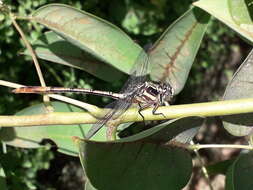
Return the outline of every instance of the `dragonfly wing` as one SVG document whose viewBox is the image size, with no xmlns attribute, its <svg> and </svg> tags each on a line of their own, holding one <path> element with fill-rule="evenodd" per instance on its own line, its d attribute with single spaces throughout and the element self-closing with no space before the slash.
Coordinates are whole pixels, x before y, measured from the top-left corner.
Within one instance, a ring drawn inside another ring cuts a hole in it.
<svg viewBox="0 0 253 190">
<path fill-rule="evenodd" d="M 92 127 L 88 132 L 86 136 L 86 138 L 90 138 L 97 133 L 99 129 L 103 127 L 109 120 L 113 118 L 115 119 L 117 118 L 125 112 L 132 104 L 135 93 L 137 89 L 136 87 L 141 84 L 146 80 L 147 70 L 148 72 L 149 61 L 148 56 L 145 51 L 142 51 L 136 60 L 131 72 L 131 75 L 127 81 L 124 85 L 120 92 L 121 94 L 125 94 L 125 93 L 129 94 L 129 96 L 123 99 L 115 100 L 117 101 L 113 102 L 114 106 L 112 110 L 108 112 L 102 120 L 100 120 L 95 124 Z M 110 103 L 107 107 L 112 105 Z"/>
<path fill-rule="evenodd" d="M 124 99 L 121 99 L 117 100 L 106 106 L 106 108 L 109 107 L 111 108 L 113 104 L 113 108 L 105 115 L 103 119 L 100 120 L 92 126 L 92 127 L 88 132 L 86 136 L 88 139 L 95 135 L 109 120 L 113 118 L 117 118 L 125 112 L 131 105 L 132 97 L 128 97 Z"/>
<path fill-rule="evenodd" d="M 133 92 L 136 86 L 141 84 L 144 82 L 145 82 L 148 70 L 149 62 L 149 58 L 145 51 L 142 51 L 139 55 L 133 67 L 130 72 L 131 74 L 129 78 L 125 84 L 120 92 L 122 93 L 126 93 Z"/>
</svg>

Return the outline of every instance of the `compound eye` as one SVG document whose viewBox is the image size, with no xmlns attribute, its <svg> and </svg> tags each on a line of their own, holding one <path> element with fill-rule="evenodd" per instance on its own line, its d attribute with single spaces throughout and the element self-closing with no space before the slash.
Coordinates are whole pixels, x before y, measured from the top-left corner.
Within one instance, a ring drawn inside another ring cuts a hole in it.
<svg viewBox="0 0 253 190">
<path fill-rule="evenodd" d="M 174 90 L 171 86 L 170 90 L 171 96 L 174 96 Z"/>
<path fill-rule="evenodd" d="M 166 95 L 171 96 L 175 95 L 174 94 L 174 89 L 170 86 L 168 85 L 164 90 Z"/>
<path fill-rule="evenodd" d="M 156 96 L 160 93 L 157 91 L 157 89 L 150 87 L 148 87 L 147 89 L 148 90 L 146 91 L 152 95 Z"/>
</svg>

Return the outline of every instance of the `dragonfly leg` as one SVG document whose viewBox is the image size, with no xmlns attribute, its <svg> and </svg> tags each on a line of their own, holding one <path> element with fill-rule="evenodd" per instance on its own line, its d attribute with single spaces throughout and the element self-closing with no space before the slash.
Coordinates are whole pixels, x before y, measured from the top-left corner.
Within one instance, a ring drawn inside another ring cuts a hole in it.
<svg viewBox="0 0 253 190">
<path fill-rule="evenodd" d="M 145 125 L 145 120 L 143 119 L 145 119 L 142 113 L 140 112 L 147 108 L 150 106 L 146 105 L 142 106 L 141 103 L 138 103 L 139 108 L 138 112 L 142 118 L 144 122 Z"/>
<path fill-rule="evenodd" d="M 155 115 L 161 115 L 166 118 L 166 116 L 162 113 L 158 113 L 156 112 L 158 108 L 160 105 L 159 104 L 155 104 L 154 109 L 153 107 L 152 114 Z"/>
</svg>

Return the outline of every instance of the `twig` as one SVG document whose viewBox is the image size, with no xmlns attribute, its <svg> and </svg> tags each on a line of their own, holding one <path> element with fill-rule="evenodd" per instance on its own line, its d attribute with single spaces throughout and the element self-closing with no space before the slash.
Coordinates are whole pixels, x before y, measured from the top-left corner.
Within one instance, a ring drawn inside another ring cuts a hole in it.
<svg viewBox="0 0 253 190">
<path fill-rule="evenodd" d="M 40 66 L 34 51 L 30 44 L 26 38 L 25 35 L 22 30 L 17 23 L 15 18 L 16 18 L 14 14 L 10 12 L 9 15 L 10 15 L 10 19 L 11 19 L 14 26 L 16 28 L 25 44 L 27 48 L 30 52 L 36 69 L 41 85 L 41 86 L 45 87 L 46 85 L 46 84 L 41 71 Z M 49 97 L 46 95 L 44 95 L 43 98 L 45 102 L 49 102 Z"/>
<path fill-rule="evenodd" d="M 53 113 L 40 114 L 36 115 L 20 116 L 0 116 L 0 119 L 1 127 L 25 127 L 54 125 L 62 125 L 64 128 L 64 125 L 81 124 L 89 124 L 96 123 L 97 119 L 90 114 L 89 113 L 77 112 L 66 112 L 68 113 L 62 112 L 51 112 Z"/>
<path fill-rule="evenodd" d="M 197 157 L 197 158 L 199 161 L 201 165 L 201 170 L 204 175 L 204 176 L 206 179 L 209 186 L 211 190 L 213 190 L 212 184 L 211 183 L 209 175 L 204 163 L 198 151 L 198 149 L 194 149 L 193 151 L 194 151 Z M 190 143 L 191 145 L 195 145 L 195 144 L 192 140 Z"/>
<path fill-rule="evenodd" d="M 226 148 L 241 149 L 253 150 L 253 146 L 249 145 L 240 145 L 230 144 L 232 145 L 224 144 L 202 144 L 204 145 L 200 144 L 196 144 L 194 145 L 190 145 L 189 144 L 188 149 L 195 150 L 195 149 L 198 150 L 206 148 Z"/>
</svg>

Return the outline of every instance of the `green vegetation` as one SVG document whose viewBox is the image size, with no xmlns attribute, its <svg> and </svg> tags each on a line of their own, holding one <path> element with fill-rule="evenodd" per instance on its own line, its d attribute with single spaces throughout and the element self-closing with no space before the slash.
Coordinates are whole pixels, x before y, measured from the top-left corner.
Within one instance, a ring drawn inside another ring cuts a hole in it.
<svg viewBox="0 0 253 190">
<path fill-rule="evenodd" d="M 48 0 L 26 0 L 15 2 L 9 0 L 4 2 L 17 17 L 17 21 L 38 55 L 43 76 L 48 86 L 59 86 L 97 89 L 117 92 L 122 87 L 133 64 L 142 47 L 154 42 L 158 44 L 149 55 L 153 62 L 160 62 L 172 68 L 166 79 L 175 87 L 177 95 L 173 104 L 184 104 L 188 103 L 221 100 L 226 88 L 225 100 L 244 98 L 251 98 L 250 83 L 242 84 L 243 76 L 250 78 L 251 72 L 238 73 L 241 77 L 231 79 L 234 72 L 248 54 L 250 47 L 246 42 L 252 43 L 252 38 L 249 31 L 241 26 L 253 24 L 248 15 L 242 13 L 247 12 L 241 0 L 239 15 L 234 8 L 234 0 L 226 0 L 227 4 L 215 0 L 197 1 L 194 5 L 203 9 L 195 8 L 191 9 L 193 1 L 189 0 L 172 2 L 168 0 L 150 1 L 119 1 L 115 0 L 107 1 L 96 1 L 92 0 L 80 1 L 57 1 L 85 11 L 92 14 L 81 13 L 74 9 L 58 5 L 45 7 L 38 10 L 42 6 L 56 2 Z M 203 124 L 205 119 L 198 117 L 177 118 L 151 128 L 141 132 L 136 126 L 125 126 L 120 128 L 119 136 L 130 136 L 109 143 L 105 142 L 82 141 L 78 138 L 71 139 L 72 136 L 84 137 L 91 124 L 75 124 L 62 128 L 61 122 L 56 126 L 45 125 L 41 127 L 17 128 L 0 128 L 0 139 L 3 143 L 3 147 L 0 152 L 0 188 L 6 182 L 8 189 L 44 189 L 48 190 L 61 189 L 82 189 L 83 173 L 79 175 L 78 170 L 65 169 L 74 166 L 80 168 L 80 162 L 73 157 L 60 154 L 56 151 L 69 155 L 75 155 L 79 152 L 83 168 L 90 181 L 86 181 L 86 189 L 121 189 L 144 189 L 146 184 L 151 189 L 167 189 L 171 186 L 175 189 L 181 189 L 189 180 L 192 170 L 191 156 L 179 148 L 159 146 L 190 128 L 196 130 Z M 28 54 L 27 48 L 14 27 L 9 16 L 2 11 L 0 18 L 0 64 L 2 68 L 0 79 L 24 85 L 36 86 L 40 84 L 32 59 Z M 42 104 L 42 97 L 35 95 L 18 95 L 11 93 L 8 87 L 0 87 L 0 115 L 34 115 L 47 113 L 47 105 Z M 225 143 L 236 144 L 237 142 L 225 137 L 220 125 L 224 122 L 225 129 L 231 134 L 237 136 L 251 134 L 244 127 L 250 127 L 249 123 L 236 123 L 246 120 L 239 115 L 235 123 L 233 118 L 225 117 L 221 120 L 208 119 L 205 124 L 206 130 L 196 137 L 196 141 L 202 144 L 210 144 L 214 142 Z M 252 153 L 239 157 L 223 167 L 212 165 L 211 170 L 212 174 L 227 173 L 227 187 L 238 189 L 238 187 L 247 188 L 239 183 L 247 177 L 245 170 L 241 171 L 241 160 L 246 160 L 250 168 Z M 58 18 L 47 13 L 48 9 L 55 12 L 54 7 L 62 9 L 62 13 L 66 13 L 66 19 L 72 19 L 74 14 L 83 14 L 83 21 L 89 20 L 92 26 L 89 31 L 90 25 L 72 23 L 69 28 L 64 25 L 59 29 L 53 23 Z M 96 97 L 89 95 L 67 94 L 67 96 L 96 106 L 102 107 L 110 102 L 110 98 Z M 85 112 L 79 108 L 63 103 L 55 103 L 50 104 L 59 116 L 65 112 Z M 47 49 L 62 52 L 67 58 L 55 64 L 52 57 L 43 57 L 42 52 Z M 149 75 L 151 79 L 158 80 L 164 70 L 153 65 Z M 88 39 L 98 35 L 98 40 L 93 44 L 89 44 L 85 38 L 78 38 L 80 34 L 90 35 Z M 58 149 L 51 150 L 47 146 L 38 148 L 41 141 L 57 145 Z M 93 140 L 106 140 L 104 127 Z M 162 57 L 166 52 L 177 55 L 174 63 L 176 67 L 170 65 L 173 59 L 168 56 Z M 204 155 L 211 162 L 220 161 L 219 156 L 212 156 Z M 238 182 L 233 179 L 234 173 L 245 172 Z M 103 113 L 87 106 L 88 113 L 93 113 L 99 115 Z M 246 85 L 236 89 L 237 93 L 233 91 L 233 84 Z M 125 175 L 115 184 L 119 172 Z M 104 19 L 92 25 L 96 17 Z M 33 13 L 31 21 L 23 18 Z M 102 49 L 90 50 L 94 44 Z M 71 33 L 74 25 L 78 35 Z M 251 115 L 246 115 L 247 121 L 251 123 Z M 202 149 L 196 145 L 187 149 Z M 140 177 L 141 181 L 136 184 L 136 176 Z M 62 46 L 49 46 L 61 42 Z M 227 11 L 231 14 L 231 20 L 228 19 Z M 190 139 L 197 133 L 193 132 L 192 136 L 188 133 Z M 94 60 L 98 61 L 99 67 L 94 64 Z M 31 150 L 17 147 L 36 148 Z M 131 39 L 121 32 L 122 29 Z M 117 51 L 113 51 L 112 47 L 117 47 Z M 72 179 L 69 173 L 77 177 Z M 174 71 L 178 77 L 173 78 Z M 169 29 L 164 33 L 169 26 L 175 26 Z M 210 18 L 207 12 L 214 16 Z M 176 139 L 181 142 L 181 136 Z M 180 18 L 174 25 L 170 25 Z M 160 42 L 166 46 L 159 46 Z M 6 143 L 13 146 L 7 146 L 6 153 Z M 248 91 L 242 92 L 246 87 Z M 112 23 L 119 28 L 107 23 Z M 179 49 L 179 54 L 174 52 Z M 66 115 L 66 119 L 72 115 Z M 231 159 L 230 155 L 225 159 Z M 148 176 L 142 175 L 148 172 Z M 193 187 L 197 184 L 189 184 Z M 49 14 L 44 18 L 45 13 Z"/>
</svg>

